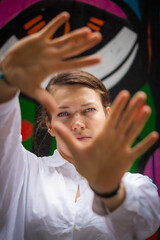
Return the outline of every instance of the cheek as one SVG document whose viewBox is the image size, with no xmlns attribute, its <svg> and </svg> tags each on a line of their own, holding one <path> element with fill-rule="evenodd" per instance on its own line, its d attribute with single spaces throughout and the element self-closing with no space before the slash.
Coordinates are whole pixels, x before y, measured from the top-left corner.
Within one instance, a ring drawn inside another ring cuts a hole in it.
<svg viewBox="0 0 160 240">
<path fill-rule="evenodd" d="M 100 113 L 102 114 L 97 114 L 91 122 L 91 125 L 93 129 L 94 127 L 96 132 L 100 130 L 102 128 L 103 128 L 104 125 L 106 121 L 106 116 L 104 112 Z"/>
<path fill-rule="evenodd" d="M 106 119 L 106 115 L 103 113 L 95 115 L 92 121 L 94 124 L 98 124 L 103 125 L 105 123 Z"/>
<path fill-rule="evenodd" d="M 88 127 L 92 132 L 97 133 L 99 131 L 100 131 L 101 128 L 103 128 L 106 118 L 105 115 L 102 114 L 102 115 L 95 116 L 94 118 L 90 119 L 90 120 L 87 125 L 88 125 Z"/>
</svg>

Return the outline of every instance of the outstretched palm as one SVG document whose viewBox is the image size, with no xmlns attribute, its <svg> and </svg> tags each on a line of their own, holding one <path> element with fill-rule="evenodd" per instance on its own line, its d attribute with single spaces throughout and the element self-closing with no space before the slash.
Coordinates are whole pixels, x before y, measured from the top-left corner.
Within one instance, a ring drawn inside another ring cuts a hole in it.
<svg viewBox="0 0 160 240">
<path fill-rule="evenodd" d="M 86 144 L 82 144 L 74 138 L 69 130 L 65 126 L 58 122 L 53 124 L 54 129 L 68 147 L 72 155 L 74 164 L 80 174 L 84 176 L 93 187 L 99 191 L 105 192 L 109 192 L 116 188 L 124 173 L 130 169 L 133 163 L 137 158 L 141 154 L 154 144 L 158 137 L 158 132 L 153 132 L 137 145 L 132 147 L 133 143 L 141 131 L 150 115 L 151 111 L 150 107 L 144 104 L 147 96 L 142 92 L 138 92 L 129 102 L 130 94 L 126 91 L 121 91 L 113 103 L 112 109 L 110 115 L 107 117 L 103 127 L 94 139 Z"/>
<path fill-rule="evenodd" d="M 97 63 L 101 60 L 99 57 L 80 57 L 68 60 L 68 58 L 75 56 L 92 47 L 98 43 L 102 38 L 100 33 L 94 33 L 89 30 L 89 28 L 85 27 L 74 31 L 61 37 L 51 40 L 50 36 L 54 34 L 58 28 L 68 20 L 69 16 L 68 12 L 63 12 L 56 17 L 40 31 L 37 33 L 22 39 L 9 50 L 2 61 L 1 66 L 5 76 L 9 84 L 18 88 L 24 93 L 42 103 L 49 111 L 53 111 L 55 107 L 53 99 L 50 94 L 45 91 L 41 88 L 41 84 L 44 79 L 51 74 L 56 72 L 69 70 L 79 68 Z"/>
</svg>

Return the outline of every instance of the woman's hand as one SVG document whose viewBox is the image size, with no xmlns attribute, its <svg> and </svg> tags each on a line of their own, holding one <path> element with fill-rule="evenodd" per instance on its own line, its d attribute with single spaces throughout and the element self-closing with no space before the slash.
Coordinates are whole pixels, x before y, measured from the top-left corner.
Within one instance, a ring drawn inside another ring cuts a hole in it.
<svg viewBox="0 0 160 240">
<path fill-rule="evenodd" d="M 151 113 L 150 107 L 145 104 L 146 97 L 145 93 L 141 92 L 136 93 L 134 97 L 129 101 L 130 95 L 128 91 L 121 91 L 113 103 L 111 112 L 109 116 L 107 116 L 106 121 L 104 125 L 96 137 L 85 145 L 75 139 L 64 125 L 60 123 L 54 123 L 53 127 L 56 132 L 66 144 L 72 154 L 74 161 L 73 163 L 80 174 L 84 176 L 92 187 L 99 193 L 112 192 L 117 186 L 125 172 L 130 170 L 131 166 L 138 157 L 154 144 L 158 137 L 158 132 L 151 132 L 148 136 L 135 146 L 131 147 L 142 130 L 147 120 Z"/>
<path fill-rule="evenodd" d="M 85 27 L 74 31 L 70 33 L 55 39 L 51 40 L 50 37 L 55 33 L 57 29 L 69 19 L 69 15 L 67 12 L 63 12 L 56 17 L 41 30 L 37 33 L 26 37 L 16 43 L 13 47 L 9 49 L 1 63 L 1 68 L 4 74 L 6 81 L 9 85 L 21 90 L 22 92 L 30 97 L 35 99 L 44 105 L 50 111 L 54 111 L 55 107 L 53 103 L 53 99 L 50 94 L 45 91 L 41 88 L 41 84 L 44 79 L 48 76 L 56 72 L 70 70 L 87 66 L 100 62 L 100 58 L 95 56 L 89 57 L 80 57 L 68 60 L 67 58 L 73 57 L 87 50 L 95 45 L 101 41 L 102 37 L 100 33 L 93 33 L 89 28 Z"/>
</svg>

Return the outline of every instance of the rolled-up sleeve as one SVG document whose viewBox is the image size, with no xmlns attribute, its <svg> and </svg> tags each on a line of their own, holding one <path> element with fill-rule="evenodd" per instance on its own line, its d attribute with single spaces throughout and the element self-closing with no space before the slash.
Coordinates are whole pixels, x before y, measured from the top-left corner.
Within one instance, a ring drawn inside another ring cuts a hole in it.
<svg viewBox="0 0 160 240">
<path fill-rule="evenodd" d="M 126 198 L 120 207 L 110 213 L 106 205 L 105 207 L 103 203 L 99 197 L 94 196 L 93 205 L 93 211 L 102 216 L 110 219 L 116 232 L 116 231 L 123 236 L 127 236 L 127 233 L 132 235 L 133 239 L 138 239 L 142 240 L 152 235 L 157 230 L 160 225 L 160 200 L 158 195 L 157 188 L 152 182 L 152 180 L 147 177 L 140 174 L 136 174 L 126 173 L 123 178 L 123 182 L 125 186 L 126 192 Z"/>
<path fill-rule="evenodd" d="M 10 209 L 15 202 L 15 200 L 19 198 L 23 183 L 24 169 L 25 169 L 24 165 L 23 152 L 23 147 L 21 143 L 21 115 L 19 103 L 19 93 L 11 100 L 7 102 L 0 105 L 0 217 L 0 230 L 9 217 L 8 213 Z"/>
</svg>

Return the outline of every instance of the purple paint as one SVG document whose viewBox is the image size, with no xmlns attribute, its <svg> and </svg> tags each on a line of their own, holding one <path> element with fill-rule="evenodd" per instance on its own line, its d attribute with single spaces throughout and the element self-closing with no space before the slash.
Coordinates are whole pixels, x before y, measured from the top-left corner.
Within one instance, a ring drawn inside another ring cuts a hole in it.
<svg viewBox="0 0 160 240">
<path fill-rule="evenodd" d="M 12 19 L 19 13 L 34 3 L 38 2 L 39 0 L 8 0 L 2 0 L 0 3 L 0 28 L 2 28 L 6 23 Z"/>
<path fill-rule="evenodd" d="M 117 16 L 125 19 L 127 18 L 125 14 L 120 7 L 116 5 L 116 4 L 109 0 L 76 0 L 74 1 L 78 1 L 90 4 L 91 5 L 92 5 L 105 10 L 108 12 L 113 14 Z"/>
<path fill-rule="evenodd" d="M 0 1 L 0 28 L 2 28 L 6 23 L 12 19 L 19 13 L 24 10 L 28 7 L 35 3 L 41 1 L 39 0 L 4 0 Z M 105 10 L 119 17 L 126 19 L 126 16 L 120 7 L 119 7 L 114 3 L 109 0 L 74 0 L 77 1 L 84 2 Z"/>
<path fill-rule="evenodd" d="M 148 176 L 153 180 L 154 180 L 154 181 L 158 188 L 158 192 L 160 196 L 160 173 L 159 175 L 160 167 L 160 148 L 159 148 L 153 153 L 154 157 L 151 156 L 149 159 L 145 168 L 144 174 Z"/>
</svg>

